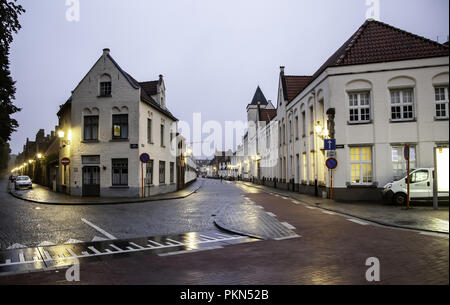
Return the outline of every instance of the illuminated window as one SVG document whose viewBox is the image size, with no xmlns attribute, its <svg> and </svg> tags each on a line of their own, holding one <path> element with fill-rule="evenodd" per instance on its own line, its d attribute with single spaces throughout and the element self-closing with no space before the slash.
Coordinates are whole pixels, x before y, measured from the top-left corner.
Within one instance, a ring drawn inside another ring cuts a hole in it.
<svg viewBox="0 0 450 305">
<path fill-rule="evenodd" d="M 309 169 L 310 177 L 310 181 L 314 181 L 315 179 L 314 172 L 315 174 L 315 154 L 316 153 L 312 152 L 310 154 L 310 165 Z"/>
<path fill-rule="evenodd" d="M 307 158 L 306 153 L 303 153 L 302 158 L 302 166 L 303 164 L 302 173 L 302 180 L 306 182 L 307 180 Z"/>
<path fill-rule="evenodd" d="M 351 157 L 351 184 L 368 184 L 372 183 L 372 147 L 353 147 L 350 149 Z"/>
</svg>

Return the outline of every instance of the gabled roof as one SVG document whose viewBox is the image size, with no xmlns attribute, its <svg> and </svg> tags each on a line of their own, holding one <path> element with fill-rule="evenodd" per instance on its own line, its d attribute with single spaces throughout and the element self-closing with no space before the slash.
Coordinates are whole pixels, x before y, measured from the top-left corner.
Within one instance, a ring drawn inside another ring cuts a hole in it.
<svg viewBox="0 0 450 305">
<path fill-rule="evenodd" d="M 328 68 L 333 67 L 386 62 L 427 58 L 449 56 L 449 51 L 448 42 L 443 44 L 428 39 L 405 31 L 375 20 L 369 18 L 312 76 L 284 76 L 283 71 L 281 74 L 283 93 L 288 103 L 304 90 L 308 85 Z"/>
<path fill-rule="evenodd" d="M 378 21 L 369 19 L 325 62 L 313 76 L 314 79 L 321 74 L 326 68 L 331 67 L 386 62 L 404 60 L 446 56 L 450 55 L 448 47 L 439 43 L 394 27 Z"/>
<path fill-rule="evenodd" d="M 124 76 L 133 88 L 140 89 L 141 100 L 155 108 L 159 111 L 175 121 L 179 120 L 167 109 L 162 108 L 160 104 L 155 101 L 151 96 L 157 93 L 156 85 L 160 81 L 139 82 L 121 68 L 118 64 L 112 57 L 109 53 L 107 56 Z"/>
<path fill-rule="evenodd" d="M 284 98 L 288 101 L 288 103 L 294 99 L 310 82 L 312 80 L 312 76 L 292 76 L 284 75 L 284 73 L 281 73 Z"/>
<path fill-rule="evenodd" d="M 254 105 L 258 105 L 258 102 L 260 102 L 260 105 L 267 105 L 268 103 L 266 99 L 259 86 L 258 86 L 255 93 L 251 103 L 249 104 Z"/>
<path fill-rule="evenodd" d="M 260 121 L 264 121 L 267 123 L 268 123 L 273 119 L 275 118 L 277 114 L 277 110 L 275 109 L 260 109 L 259 115 L 259 119 Z"/>
</svg>

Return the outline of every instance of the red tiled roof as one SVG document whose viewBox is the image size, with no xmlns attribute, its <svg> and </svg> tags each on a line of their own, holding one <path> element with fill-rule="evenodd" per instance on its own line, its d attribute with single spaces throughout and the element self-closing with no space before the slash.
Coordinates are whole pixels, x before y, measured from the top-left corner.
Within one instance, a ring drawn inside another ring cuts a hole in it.
<svg viewBox="0 0 450 305">
<path fill-rule="evenodd" d="M 439 43 L 399 29 L 384 23 L 373 20 L 368 20 L 324 63 L 314 75 L 314 79 L 321 74 L 327 67 L 375 63 L 424 58 L 447 56 L 449 55 L 449 47 Z"/>
<path fill-rule="evenodd" d="M 273 119 L 275 118 L 277 114 L 277 110 L 275 109 L 260 109 L 259 118 L 260 121 L 264 121 L 267 123 L 268 123 Z"/>
<path fill-rule="evenodd" d="M 285 99 L 289 102 L 293 100 L 310 82 L 312 80 L 312 76 L 286 76 L 288 75 L 284 76 L 283 85 L 283 94 L 285 95 Z"/>
</svg>

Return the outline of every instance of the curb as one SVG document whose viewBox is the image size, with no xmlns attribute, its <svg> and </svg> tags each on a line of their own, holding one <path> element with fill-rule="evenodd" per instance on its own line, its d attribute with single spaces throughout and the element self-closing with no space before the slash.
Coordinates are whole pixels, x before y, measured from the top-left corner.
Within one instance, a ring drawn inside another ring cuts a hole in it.
<svg viewBox="0 0 450 305">
<path fill-rule="evenodd" d="M 409 227 L 388 223 L 359 216 L 340 211 L 322 207 L 319 205 L 314 205 L 312 204 L 286 194 L 278 193 L 276 191 L 272 191 L 272 193 L 277 194 L 283 197 L 288 198 L 299 201 L 310 206 L 321 209 L 352 217 L 358 219 L 374 223 L 379 225 L 384 226 L 403 229 L 416 231 L 433 233 L 449 235 L 449 232 L 419 228 L 413 227 Z M 245 185 L 250 187 L 257 188 L 261 190 L 266 193 L 271 193 L 261 187 L 250 185 L 243 183 Z"/>
<path fill-rule="evenodd" d="M 182 196 L 171 197 L 163 198 L 153 198 L 149 197 L 143 201 L 142 199 L 138 200 L 117 201 L 115 202 L 88 202 L 82 203 L 78 202 L 72 203 L 48 202 L 46 202 L 25 198 L 16 194 L 11 190 L 7 190 L 12 196 L 18 199 L 30 202 L 35 203 L 46 205 L 57 205 L 74 206 L 97 205 L 107 205 L 122 204 L 139 203 L 143 203 L 157 201 L 173 200 L 182 199 L 186 198 L 197 192 L 203 185 L 201 182 L 200 186 L 193 190 L 189 194 Z"/>
</svg>

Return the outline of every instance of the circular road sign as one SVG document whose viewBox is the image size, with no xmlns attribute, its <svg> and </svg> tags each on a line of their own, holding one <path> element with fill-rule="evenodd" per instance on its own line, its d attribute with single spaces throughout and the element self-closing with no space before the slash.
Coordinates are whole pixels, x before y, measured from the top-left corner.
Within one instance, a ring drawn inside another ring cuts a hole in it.
<svg viewBox="0 0 450 305">
<path fill-rule="evenodd" d="M 335 169 L 337 167 L 338 163 L 338 161 L 334 158 L 328 158 L 326 161 L 326 165 L 328 169 Z"/>
<path fill-rule="evenodd" d="M 150 159 L 150 158 L 149 154 L 145 153 L 142 153 L 139 158 L 142 163 L 148 163 Z"/>
<path fill-rule="evenodd" d="M 65 166 L 69 165 L 70 163 L 70 159 L 65 157 L 66 158 L 62 158 L 61 160 L 61 164 Z"/>
</svg>

